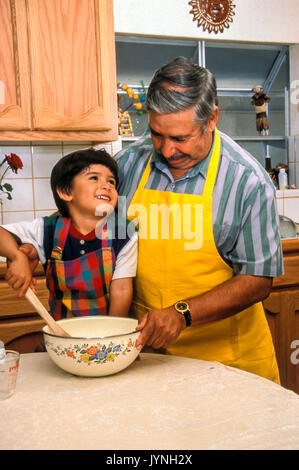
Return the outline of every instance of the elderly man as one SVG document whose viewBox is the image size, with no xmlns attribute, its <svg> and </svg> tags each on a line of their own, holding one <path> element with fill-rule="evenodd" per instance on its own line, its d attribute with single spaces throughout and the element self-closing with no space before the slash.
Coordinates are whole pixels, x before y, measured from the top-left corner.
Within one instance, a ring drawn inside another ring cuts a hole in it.
<svg viewBox="0 0 299 470">
<path fill-rule="evenodd" d="M 257 161 L 230 138 L 217 130 L 218 114 L 215 78 L 210 71 L 194 64 L 185 58 L 179 57 L 161 68 L 155 73 L 148 90 L 146 103 L 149 117 L 150 136 L 143 138 L 116 156 L 120 174 L 119 194 L 126 196 L 128 217 L 139 224 L 139 252 L 134 304 L 142 330 L 138 342 L 140 348 L 146 345 L 156 348 L 165 348 L 167 353 L 206 360 L 218 361 L 265 377 L 279 383 L 279 375 L 271 336 L 261 301 L 269 295 L 273 277 L 283 274 L 283 265 L 274 188 L 267 174 Z"/>
</svg>

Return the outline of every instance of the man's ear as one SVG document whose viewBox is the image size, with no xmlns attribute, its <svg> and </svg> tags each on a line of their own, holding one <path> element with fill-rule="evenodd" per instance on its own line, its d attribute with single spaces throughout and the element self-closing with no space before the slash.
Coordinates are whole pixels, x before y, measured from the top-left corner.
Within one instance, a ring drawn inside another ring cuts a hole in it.
<svg viewBox="0 0 299 470">
<path fill-rule="evenodd" d="M 213 113 L 209 119 L 208 126 L 208 130 L 211 132 L 213 132 L 215 129 L 218 122 L 219 116 L 219 108 L 218 106 L 214 106 L 214 110 Z"/>
<path fill-rule="evenodd" d="M 65 201 L 66 202 L 70 202 L 72 199 L 72 194 L 62 190 L 58 188 L 57 187 L 56 191 L 61 200 Z"/>
</svg>

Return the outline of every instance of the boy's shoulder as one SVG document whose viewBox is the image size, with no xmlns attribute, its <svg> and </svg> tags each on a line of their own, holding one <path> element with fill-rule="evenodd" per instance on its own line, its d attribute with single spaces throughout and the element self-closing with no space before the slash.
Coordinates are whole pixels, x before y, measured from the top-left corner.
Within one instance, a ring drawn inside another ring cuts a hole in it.
<svg viewBox="0 0 299 470">
<path fill-rule="evenodd" d="M 134 223 L 125 217 L 120 216 L 120 214 L 116 212 L 112 217 L 109 217 L 107 222 L 108 224 L 108 228 L 110 228 L 110 233 L 117 239 L 129 239 L 136 231 L 136 227 Z"/>
<path fill-rule="evenodd" d="M 134 238 L 135 238 L 137 233 L 135 224 L 124 217 L 118 217 L 117 214 L 114 214 L 114 217 L 109 217 L 108 222 L 108 230 L 110 239 L 112 239 L 112 245 L 114 249 L 117 258 L 118 253 Z"/>
<path fill-rule="evenodd" d="M 60 216 L 56 214 L 52 215 L 43 217 L 44 227 L 44 240 L 46 244 L 47 245 L 51 245 L 54 237 L 55 229 L 57 221 Z"/>
<path fill-rule="evenodd" d="M 57 221 L 57 220 L 60 216 L 60 215 L 56 213 L 54 214 L 53 214 L 49 216 L 45 216 L 43 217 L 44 221 L 44 224 L 47 225 L 55 225 Z"/>
</svg>

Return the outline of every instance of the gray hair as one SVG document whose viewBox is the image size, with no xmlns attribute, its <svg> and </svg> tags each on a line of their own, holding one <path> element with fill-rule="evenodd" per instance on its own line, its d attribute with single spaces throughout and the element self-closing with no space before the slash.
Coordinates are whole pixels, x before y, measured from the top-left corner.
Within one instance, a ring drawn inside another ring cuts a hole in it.
<svg viewBox="0 0 299 470">
<path fill-rule="evenodd" d="M 214 111 L 214 106 L 217 105 L 217 91 L 216 80 L 213 74 L 207 69 L 197 65 L 185 57 L 177 57 L 176 59 L 164 65 L 155 72 L 148 89 L 146 101 L 146 107 L 148 111 L 153 111 L 159 114 L 175 113 L 180 111 L 184 111 L 192 107 L 195 109 L 195 119 L 193 123 L 202 125 L 204 133 L 205 132 L 208 121 Z"/>
</svg>

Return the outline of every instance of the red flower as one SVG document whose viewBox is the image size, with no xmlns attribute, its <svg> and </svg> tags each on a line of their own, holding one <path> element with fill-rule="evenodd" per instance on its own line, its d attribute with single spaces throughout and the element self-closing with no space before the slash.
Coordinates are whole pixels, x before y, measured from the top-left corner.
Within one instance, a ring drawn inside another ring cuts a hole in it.
<svg viewBox="0 0 299 470">
<path fill-rule="evenodd" d="M 23 167 L 23 163 L 19 156 L 13 153 L 10 153 L 12 154 L 6 156 L 7 160 L 8 163 L 11 169 L 14 173 L 17 173 L 18 169 L 22 169 Z"/>
<path fill-rule="evenodd" d="M 91 346 L 87 349 L 87 353 L 91 356 L 94 356 L 98 350 L 97 346 Z"/>
</svg>

